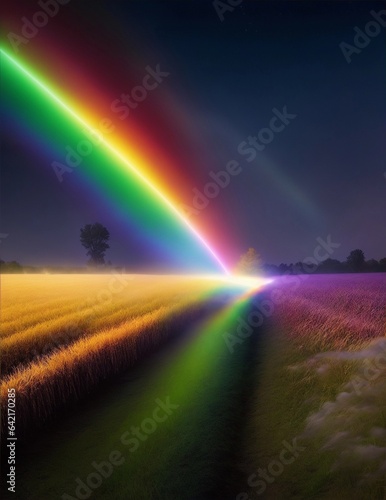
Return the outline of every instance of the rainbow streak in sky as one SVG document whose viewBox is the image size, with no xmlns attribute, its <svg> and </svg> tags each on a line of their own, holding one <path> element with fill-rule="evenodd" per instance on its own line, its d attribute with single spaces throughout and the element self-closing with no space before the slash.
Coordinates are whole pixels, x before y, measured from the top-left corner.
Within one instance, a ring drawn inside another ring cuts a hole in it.
<svg viewBox="0 0 386 500">
<path fill-rule="evenodd" d="M 180 211 L 163 191 L 158 188 L 144 173 L 117 148 L 108 141 L 102 136 L 100 136 L 100 143 L 118 160 L 126 167 L 127 171 L 134 175 L 158 200 L 162 202 L 180 223 L 190 231 L 216 262 L 226 275 L 230 274 L 226 266 L 213 248 L 206 239 Z M 1 48 L 0 51 L 12 65 L 32 83 L 37 87 L 52 101 L 69 115 L 76 123 L 80 125 L 91 134 L 95 134 L 95 129 L 79 113 L 75 112 L 73 108 L 64 102 L 49 86 L 44 83 L 35 75 L 21 63 Z"/>
</svg>

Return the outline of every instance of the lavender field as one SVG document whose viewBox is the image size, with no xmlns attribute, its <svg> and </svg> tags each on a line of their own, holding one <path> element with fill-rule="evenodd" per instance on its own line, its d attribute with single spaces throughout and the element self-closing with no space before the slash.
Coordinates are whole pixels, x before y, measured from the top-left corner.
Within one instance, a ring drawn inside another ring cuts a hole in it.
<svg viewBox="0 0 386 500">
<path fill-rule="evenodd" d="M 261 495 L 265 498 L 386 499 L 386 284 L 385 273 L 374 274 L 361 274 L 294 276 L 279 279 L 271 285 L 272 289 L 268 295 L 272 300 L 272 313 L 263 364 L 256 372 L 257 387 L 253 395 L 254 401 L 245 433 L 244 460 L 241 466 L 245 479 L 245 494 L 249 493 L 249 497 L 240 495 L 239 500 Z M 288 465 L 274 463 L 275 455 L 279 455 L 284 441 L 293 443 L 294 438 L 299 445 L 298 456 Z"/>
</svg>

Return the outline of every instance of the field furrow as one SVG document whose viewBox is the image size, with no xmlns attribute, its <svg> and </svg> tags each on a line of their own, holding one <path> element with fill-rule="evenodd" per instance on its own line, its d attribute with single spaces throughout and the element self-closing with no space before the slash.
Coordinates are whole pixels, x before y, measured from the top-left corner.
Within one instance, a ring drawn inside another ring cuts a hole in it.
<svg viewBox="0 0 386 500">
<path fill-rule="evenodd" d="M 207 301 L 208 294 L 216 290 L 216 284 L 194 280 L 190 282 L 171 279 L 171 283 L 165 283 L 161 297 L 156 287 L 151 287 L 151 294 L 147 281 L 140 294 L 141 279 L 137 284 L 137 293 L 133 295 L 126 291 L 126 296 L 117 298 L 102 309 L 98 315 L 90 319 L 85 313 L 65 314 L 53 321 L 48 321 L 2 340 L 3 358 L 6 367 L 13 370 L 11 374 L 6 375 L 1 386 L 2 402 L 6 401 L 7 388 L 14 387 L 18 394 L 18 430 L 21 434 L 28 428 L 41 423 L 54 416 L 61 407 L 68 405 L 96 388 L 98 384 L 133 365 L 140 357 L 183 329 L 184 321 L 194 321 L 195 317 L 204 313 L 210 306 Z M 147 294 L 148 300 L 136 302 L 141 293 Z M 94 282 L 98 282 L 99 277 L 95 277 Z M 33 355 L 37 358 L 31 361 Z M 219 307 L 218 303 L 212 307 Z"/>
</svg>

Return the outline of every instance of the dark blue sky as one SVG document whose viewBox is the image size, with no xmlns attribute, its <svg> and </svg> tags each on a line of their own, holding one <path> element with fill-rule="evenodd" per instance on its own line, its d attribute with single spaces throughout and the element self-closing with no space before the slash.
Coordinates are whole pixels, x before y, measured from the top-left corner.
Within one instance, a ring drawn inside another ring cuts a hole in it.
<svg viewBox="0 0 386 500">
<path fill-rule="evenodd" d="M 355 26 L 363 29 L 372 18 L 369 11 L 386 9 L 385 2 L 244 1 L 220 21 L 211 1 L 164 1 L 98 2 L 98 8 L 90 2 L 71 1 L 66 16 L 73 16 L 74 23 L 87 16 L 96 24 L 100 24 L 101 37 L 109 48 L 109 19 L 115 19 L 122 25 L 119 35 L 126 44 L 135 35 L 140 52 L 162 63 L 173 75 L 167 83 L 170 94 L 185 104 L 194 136 L 189 138 L 212 159 L 197 166 L 195 187 L 201 189 L 209 179 L 209 171 L 223 170 L 229 160 L 239 160 L 242 170 L 200 216 L 208 217 L 211 224 L 226 227 L 240 254 L 252 245 L 261 253 L 265 261 L 274 263 L 299 261 L 313 253 L 317 238 L 329 235 L 341 245 L 332 257 L 343 260 L 353 248 L 362 248 L 367 258 L 380 259 L 386 255 L 385 221 L 386 207 L 386 28 L 382 27 L 379 34 L 348 63 L 339 46 L 342 42 L 353 43 Z M 78 240 L 79 228 L 86 223 L 99 220 L 111 230 L 111 249 L 107 257 L 116 264 L 138 265 L 150 263 L 155 256 L 145 252 L 133 235 L 122 233 L 122 223 L 106 212 L 103 206 L 85 202 L 84 186 L 73 179 L 65 185 L 59 184 L 50 170 L 37 167 L 44 159 L 25 150 L 14 127 L 5 126 L 2 150 L 2 203 L 0 233 L 10 234 L 1 244 L 2 259 L 31 264 L 83 264 L 86 258 Z M 269 125 L 273 107 L 282 110 L 284 106 L 296 117 L 249 163 L 238 151 L 239 144 Z M 84 43 L 92 45 L 85 32 Z"/>
</svg>

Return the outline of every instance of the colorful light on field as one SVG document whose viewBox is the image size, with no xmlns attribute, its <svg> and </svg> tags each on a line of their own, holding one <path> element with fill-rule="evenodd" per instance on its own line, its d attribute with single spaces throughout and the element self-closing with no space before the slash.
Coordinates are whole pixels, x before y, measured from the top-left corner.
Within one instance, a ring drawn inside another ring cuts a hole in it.
<svg viewBox="0 0 386 500">
<path fill-rule="evenodd" d="M 147 169 L 140 164 L 140 158 L 133 159 L 134 154 L 130 154 L 130 150 L 123 152 L 121 148 L 115 146 L 113 141 L 108 141 L 100 134 L 98 138 L 100 143 L 111 156 L 124 170 L 126 181 L 133 177 L 142 184 L 158 203 L 163 205 L 176 220 L 191 233 L 194 237 L 223 271 L 228 275 L 229 271 L 224 263 L 207 239 L 201 233 L 179 209 L 169 195 L 165 194 L 164 190 L 157 185 L 156 181 L 151 178 L 148 173 L 144 173 Z M 80 126 L 91 135 L 95 135 L 95 130 L 91 125 L 88 117 L 89 113 L 85 110 L 79 111 L 75 110 L 73 105 L 69 105 L 64 99 L 51 85 L 47 83 L 31 69 L 7 53 L 4 49 L 0 49 L 1 53 L 6 59 L 10 63 L 18 70 L 19 74 L 24 76 L 28 81 L 41 91 L 41 93 L 69 116 L 76 124 Z"/>
<path fill-rule="evenodd" d="M 255 292 L 263 288 L 274 281 L 270 278 L 255 276 L 233 275 L 198 275 L 193 278 L 209 280 L 215 283 L 220 283 L 227 286 L 245 289 L 251 292 Z"/>
</svg>

